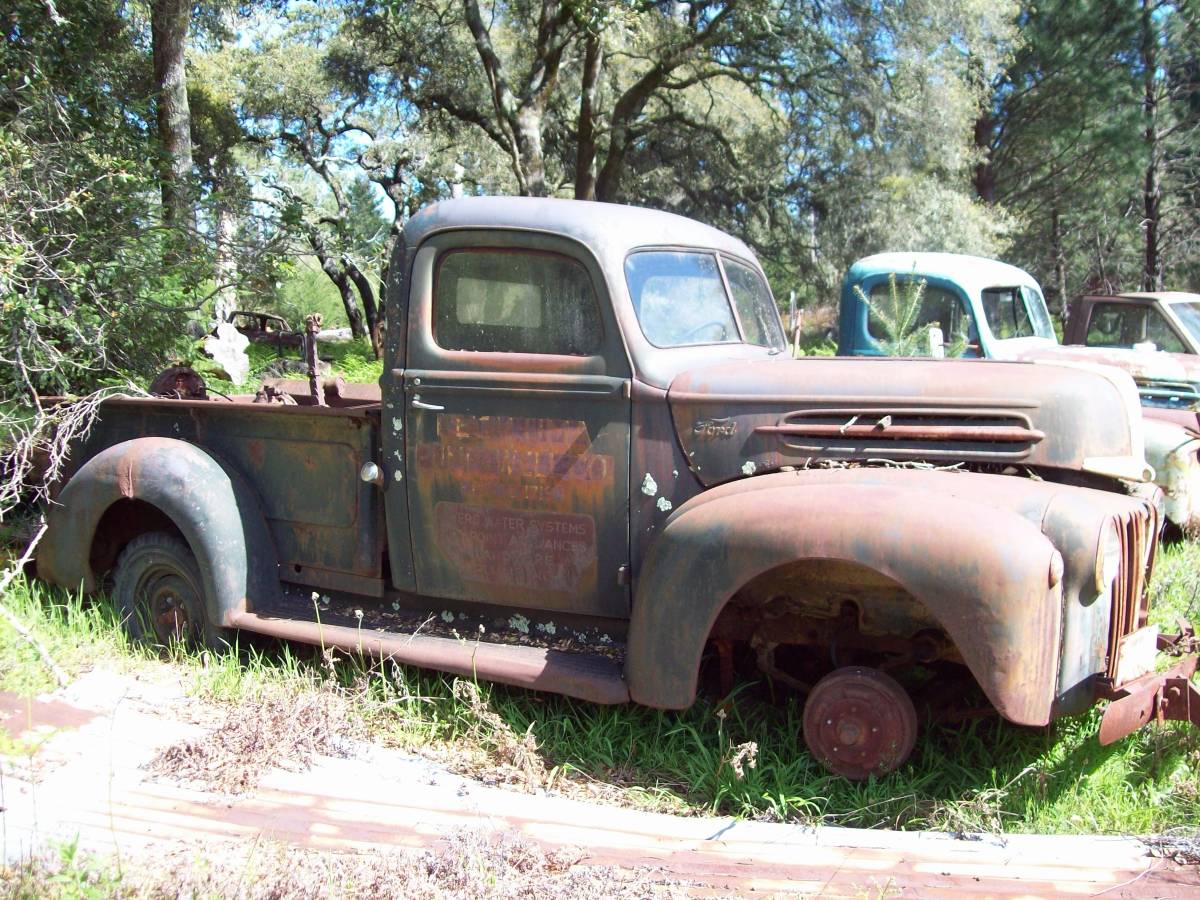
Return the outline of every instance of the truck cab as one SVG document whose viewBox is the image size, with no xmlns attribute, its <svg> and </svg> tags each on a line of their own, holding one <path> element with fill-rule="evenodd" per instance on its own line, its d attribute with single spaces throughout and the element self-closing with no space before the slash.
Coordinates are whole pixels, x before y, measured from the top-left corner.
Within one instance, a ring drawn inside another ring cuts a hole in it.
<svg viewBox="0 0 1200 900">
<path fill-rule="evenodd" d="M 1064 344 L 1094 347 L 1132 349 L 1153 352 L 1194 355 L 1200 354 L 1200 295 L 1182 292 L 1135 292 L 1112 295 L 1082 295 L 1072 302 L 1064 333 Z"/>
<path fill-rule="evenodd" d="M 850 779 L 882 774 L 902 764 L 916 740 L 917 720 L 910 691 L 893 674 L 915 665 L 945 665 L 971 676 L 1003 717 L 1033 726 L 1112 698 L 1107 740 L 1131 731 L 1146 701 L 1185 684 L 1195 660 L 1155 674 L 1158 634 L 1147 622 L 1148 586 L 1159 522 L 1133 382 L 1123 372 L 946 361 L 791 359 L 767 280 L 749 247 L 716 229 L 667 213 L 597 203 L 525 198 L 468 198 L 433 205 L 408 221 L 391 261 L 385 304 L 384 373 L 376 392 L 364 395 L 334 384 L 269 384 L 253 396 L 129 398 L 107 402 L 56 498 L 36 564 L 46 581 L 94 590 L 111 571 L 116 599 L 134 635 L 152 642 L 225 640 L 238 629 L 391 658 L 399 662 L 602 702 L 682 710 L 696 699 L 702 660 L 712 653 L 724 687 L 739 661 L 805 697 L 804 741 L 823 764 Z M 1180 708 L 1153 698 L 1155 712 Z"/>
</svg>

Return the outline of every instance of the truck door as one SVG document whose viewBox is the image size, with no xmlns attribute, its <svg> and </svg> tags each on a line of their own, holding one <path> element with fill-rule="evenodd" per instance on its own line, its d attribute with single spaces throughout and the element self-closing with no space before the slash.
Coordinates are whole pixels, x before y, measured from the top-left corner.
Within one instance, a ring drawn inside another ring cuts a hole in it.
<svg viewBox="0 0 1200 900">
<path fill-rule="evenodd" d="M 526 232 L 452 232 L 432 237 L 418 250 L 412 271 L 408 363 L 404 378 L 409 511 L 417 590 L 426 595 L 612 617 L 628 615 L 629 595 L 622 568 L 628 563 L 629 531 L 630 366 L 612 312 L 603 275 L 587 249 L 571 241 Z"/>
</svg>

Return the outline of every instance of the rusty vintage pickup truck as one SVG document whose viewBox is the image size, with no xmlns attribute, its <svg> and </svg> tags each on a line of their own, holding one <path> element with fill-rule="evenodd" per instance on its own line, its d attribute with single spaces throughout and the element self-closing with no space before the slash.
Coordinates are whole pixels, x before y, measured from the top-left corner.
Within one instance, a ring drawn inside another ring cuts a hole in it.
<svg viewBox="0 0 1200 900">
<path fill-rule="evenodd" d="M 806 695 L 803 736 L 820 763 L 852 779 L 880 775 L 902 764 L 914 745 L 918 720 L 905 672 L 969 673 L 1002 717 L 1035 727 L 1108 698 L 1102 740 L 1114 740 L 1157 716 L 1200 720 L 1194 656 L 1155 672 L 1163 637 L 1147 621 L 1147 586 L 1159 524 L 1155 488 L 1147 485 L 1135 384 L 1123 373 L 1005 363 L 791 359 L 770 289 L 751 250 L 720 231 L 667 213 L 564 200 L 469 198 L 433 205 L 409 221 L 388 271 L 385 371 L 378 388 L 280 391 L 251 396 L 109 400 L 54 504 L 36 568 L 46 581 L 97 590 L 107 578 L 134 634 L 153 641 L 221 641 L 236 629 L 377 654 L 404 663 L 597 701 L 682 709 L 693 703 L 707 651 L 714 682 L 749 664 Z"/>
</svg>

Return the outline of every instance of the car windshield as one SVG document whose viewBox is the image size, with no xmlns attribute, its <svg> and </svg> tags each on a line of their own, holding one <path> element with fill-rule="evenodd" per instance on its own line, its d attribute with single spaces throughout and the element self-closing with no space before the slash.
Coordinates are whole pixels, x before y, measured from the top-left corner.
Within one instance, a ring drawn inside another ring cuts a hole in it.
<svg viewBox="0 0 1200 900">
<path fill-rule="evenodd" d="M 1004 339 L 1024 337 L 1039 337 L 1055 339 L 1055 335 L 1044 299 L 1037 290 L 1027 286 L 1015 287 L 996 287 L 984 289 L 981 295 L 983 309 L 989 328 L 996 339 Z"/>
<path fill-rule="evenodd" d="M 1200 301 L 1185 301 L 1171 304 L 1171 308 L 1189 333 L 1194 337 L 1200 337 Z"/>
<path fill-rule="evenodd" d="M 694 251 L 642 251 L 630 255 L 626 260 L 625 271 L 632 301 L 644 334 L 654 346 L 665 348 L 705 344 L 746 343 L 783 350 L 785 343 L 781 322 L 766 284 L 754 269 L 710 252 Z"/>
</svg>

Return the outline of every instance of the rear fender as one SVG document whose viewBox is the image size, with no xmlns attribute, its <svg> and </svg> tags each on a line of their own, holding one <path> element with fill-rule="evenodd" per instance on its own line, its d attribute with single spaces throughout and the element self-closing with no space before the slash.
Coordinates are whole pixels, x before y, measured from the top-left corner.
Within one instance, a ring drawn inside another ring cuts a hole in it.
<svg viewBox="0 0 1200 900">
<path fill-rule="evenodd" d="M 148 437 L 115 444 L 88 460 L 65 485 L 48 513 L 48 530 L 39 548 L 37 567 L 39 576 L 52 583 L 93 592 L 99 585 L 88 558 L 99 521 L 113 504 L 124 499 L 141 500 L 165 514 L 178 529 L 197 559 L 204 582 L 207 611 L 214 626 L 229 627 L 237 614 L 246 610 L 248 599 L 254 606 L 280 597 L 277 557 L 256 492 L 235 469 L 194 444 L 174 439 Z"/>
<path fill-rule="evenodd" d="M 793 483 L 785 486 L 699 495 L 678 509 L 651 550 L 637 584 L 625 672 L 634 701 L 661 708 L 685 708 L 694 700 L 702 651 L 718 614 L 742 585 L 775 568 L 802 560 L 837 560 L 868 567 L 905 588 L 943 626 L 987 696 L 1002 715 L 1019 724 L 1039 725 L 1049 721 L 1056 681 L 1062 596 L 1052 572 L 1056 549 L 1036 526 L 1016 513 L 958 497 L 948 497 L 901 485 Z"/>
</svg>

